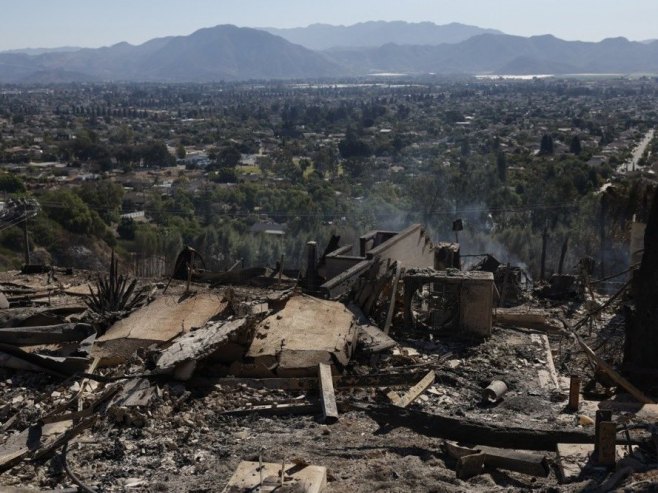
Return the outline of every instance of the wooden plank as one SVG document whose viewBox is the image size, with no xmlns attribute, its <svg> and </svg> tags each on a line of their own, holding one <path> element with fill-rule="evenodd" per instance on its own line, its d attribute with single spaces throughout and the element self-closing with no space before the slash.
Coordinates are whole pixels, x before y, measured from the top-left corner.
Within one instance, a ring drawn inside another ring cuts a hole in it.
<svg viewBox="0 0 658 493">
<path fill-rule="evenodd" d="M 321 493 L 326 489 L 327 475 L 326 467 L 305 464 L 277 463 L 264 463 L 243 461 L 239 465 L 223 492 L 228 493 L 251 493 L 255 492 L 264 493 L 279 491 L 302 491 L 306 493 Z"/>
<path fill-rule="evenodd" d="M 223 323 L 214 324 L 178 337 L 159 357 L 156 364 L 156 372 L 166 374 L 175 374 L 176 370 L 187 362 L 192 362 L 195 367 L 197 361 L 214 354 L 218 349 L 239 337 L 247 322 L 244 318 Z M 185 379 L 183 375 L 179 374 L 180 379 Z M 188 380 L 191 375 L 186 375 Z"/>
<path fill-rule="evenodd" d="M 577 411 L 579 408 L 580 390 L 581 380 L 579 376 L 575 375 L 571 375 L 570 380 L 569 398 L 568 405 L 568 409 L 572 411 Z"/>
<path fill-rule="evenodd" d="M 319 386 L 318 378 L 312 377 L 306 377 L 244 378 L 236 378 L 230 377 L 224 378 L 194 377 L 188 384 L 189 386 L 202 388 L 206 387 L 221 386 L 237 387 L 244 386 L 259 389 L 298 390 L 317 390 Z M 353 388 L 392 387 L 399 387 L 411 385 L 418 381 L 423 373 L 417 372 L 406 372 L 402 373 L 387 373 L 355 376 L 345 375 L 333 375 L 334 389 Z"/>
<path fill-rule="evenodd" d="M 623 388 L 637 400 L 642 403 L 647 404 L 655 404 L 655 402 L 648 397 L 641 391 L 617 372 L 605 361 L 596 355 L 592 349 L 585 343 L 579 335 L 572 331 L 578 342 L 589 358 L 603 371 L 616 383 Z"/>
<path fill-rule="evenodd" d="M 588 430 L 562 427 L 558 429 L 548 429 L 539 427 L 527 428 L 499 423 L 481 422 L 470 419 L 436 414 L 410 409 L 404 409 L 391 405 L 361 405 L 352 402 L 353 409 L 361 409 L 383 427 L 391 428 L 398 426 L 407 428 L 426 436 L 470 443 L 484 444 L 495 447 L 534 450 L 555 450 L 557 443 L 593 443 L 594 437 L 593 430 Z"/>
<path fill-rule="evenodd" d="M 278 403 L 257 405 L 225 411 L 221 414 L 232 415 L 265 414 L 270 415 L 310 414 L 319 411 L 320 407 L 319 403 L 299 402 L 301 403 L 286 403 L 276 404 Z"/>
<path fill-rule="evenodd" d="M 583 443 L 579 444 L 573 443 L 559 443 L 556 445 L 557 457 L 557 463 L 561 481 L 564 482 L 570 482 L 580 480 L 582 472 L 588 464 L 592 461 L 595 447 L 593 443 Z M 626 447 L 617 444 L 615 450 L 616 458 L 620 458 L 624 455 Z"/>
<path fill-rule="evenodd" d="M 480 447 L 485 456 L 485 465 L 491 467 L 500 468 L 534 476 L 547 477 L 550 472 L 547 459 L 545 454 L 540 454 L 527 451 L 509 450 L 484 446 Z"/>
<path fill-rule="evenodd" d="M 475 454 L 464 455 L 458 459 L 456 470 L 457 478 L 464 480 L 466 480 L 477 475 L 482 474 L 484 466 L 485 456 L 483 453 L 473 453 Z"/>
<path fill-rule="evenodd" d="M 420 381 L 405 394 L 398 399 L 393 399 L 393 404 L 398 407 L 405 408 L 411 404 L 414 401 L 426 390 L 434 383 L 436 376 L 433 370 L 426 374 L 424 378 Z"/>
<path fill-rule="evenodd" d="M 396 300 L 398 284 L 403 271 L 400 262 L 396 262 L 396 269 L 394 278 L 392 284 L 392 291 L 391 298 L 383 331 L 387 335 L 389 334 L 395 309 Z"/>
<path fill-rule="evenodd" d="M 525 328 L 553 333 L 561 332 L 563 328 L 559 322 L 551 318 L 551 314 L 545 310 L 524 308 L 494 308 L 494 323 L 498 325 L 505 325 Z"/>
<path fill-rule="evenodd" d="M 616 461 L 616 423 L 609 421 L 604 421 L 599 424 L 599 430 L 596 447 L 598 454 L 598 463 L 605 466 L 614 466 Z"/>
<path fill-rule="evenodd" d="M 338 411 L 334 391 L 331 368 L 329 364 L 320 363 L 318 366 L 318 374 L 320 386 L 320 396 L 324 422 L 328 424 L 334 423 L 338 421 Z"/>
<path fill-rule="evenodd" d="M 359 329 L 358 344 L 362 351 L 368 353 L 377 353 L 397 346 L 397 342 L 391 338 L 378 328 L 372 325 L 367 324 L 365 325 L 359 325 Z"/>
<path fill-rule="evenodd" d="M 594 450 L 594 444 L 569 444 L 559 443 L 557 446 L 557 459 L 560 475 L 563 482 L 569 482 L 579 480 L 582 471 L 589 461 L 590 457 Z"/>
<path fill-rule="evenodd" d="M 560 390 L 559 381 L 559 377 L 555 367 L 549 340 L 547 336 L 543 334 L 531 334 L 530 337 L 531 341 L 541 347 L 545 354 L 546 368 L 538 371 L 540 383 L 543 387 L 543 381 L 546 375 L 550 377 L 550 381 L 556 390 Z"/>
<path fill-rule="evenodd" d="M 468 455 L 480 453 L 484 454 L 484 466 L 509 470 L 535 476 L 547 477 L 550 472 L 546 455 L 542 453 L 518 450 L 511 450 L 485 446 L 465 447 L 446 441 L 444 444 L 449 455 L 456 459 Z"/>
<path fill-rule="evenodd" d="M 615 413 L 632 413 L 637 418 L 653 422 L 658 422 L 658 404 L 643 404 L 627 402 L 607 401 L 602 401 L 597 403 L 599 409 L 604 410 L 609 410 Z"/>
<path fill-rule="evenodd" d="M 80 324 L 68 323 L 48 326 L 24 327 L 0 328 L 0 343 L 4 343 L 19 346 L 29 346 L 45 344 L 53 344 L 63 342 L 79 342 L 96 332 L 89 324 Z"/>
<path fill-rule="evenodd" d="M 0 450 L 0 472 L 6 471 L 22 461 L 32 453 L 42 447 L 52 443 L 51 439 L 70 430 L 73 424 L 70 420 L 31 426 L 20 433 L 12 436 L 5 442 Z"/>
</svg>

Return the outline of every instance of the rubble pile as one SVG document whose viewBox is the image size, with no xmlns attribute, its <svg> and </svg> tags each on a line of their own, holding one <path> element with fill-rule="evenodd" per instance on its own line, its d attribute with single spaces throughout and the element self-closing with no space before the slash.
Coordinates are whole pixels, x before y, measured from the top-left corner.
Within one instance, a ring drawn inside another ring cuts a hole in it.
<svg viewBox="0 0 658 493">
<path fill-rule="evenodd" d="M 618 305 L 624 296 L 605 297 L 592 292 L 584 303 L 569 297 L 563 302 L 535 298 L 512 266 L 500 275 L 485 271 L 434 270 L 428 263 L 422 232 L 412 228 L 403 236 L 369 233 L 362 253 L 332 264 L 331 251 L 320 264 L 329 270 L 299 279 L 315 278 L 311 296 L 286 275 L 264 274 L 270 281 L 254 283 L 254 276 L 232 277 L 198 273 L 166 282 L 121 281 L 143 295 L 119 315 L 93 312 L 109 294 L 102 294 L 91 273 L 61 274 L 0 273 L 0 288 L 8 302 L 0 312 L 0 486 L 11 491 L 405 491 L 578 490 L 656 484 L 658 405 L 615 370 L 621 351 L 615 349 L 621 329 Z M 422 252 L 394 253 L 404 239 L 423 248 Z M 508 287 L 508 303 L 496 303 L 499 282 Z"/>
</svg>

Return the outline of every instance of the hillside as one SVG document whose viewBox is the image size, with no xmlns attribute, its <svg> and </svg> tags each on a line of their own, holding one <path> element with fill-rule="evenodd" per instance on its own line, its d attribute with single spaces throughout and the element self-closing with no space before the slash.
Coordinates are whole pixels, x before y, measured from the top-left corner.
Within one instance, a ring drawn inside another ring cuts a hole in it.
<svg viewBox="0 0 658 493">
<path fill-rule="evenodd" d="M 98 49 L 83 49 L 75 52 L 61 53 L 48 53 L 37 56 L 30 56 L 23 54 L 0 54 L 0 82 L 35 82 L 52 79 L 57 80 L 64 74 L 68 76 L 79 73 L 79 80 L 198 82 L 229 80 L 323 77 L 335 74 L 340 70 L 323 55 L 293 44 L 283 39 L 258 30 L 225 25 L 200 30 L 188 36 L 158 38 L 137 46 L 124 43 Z"/>
</svg>

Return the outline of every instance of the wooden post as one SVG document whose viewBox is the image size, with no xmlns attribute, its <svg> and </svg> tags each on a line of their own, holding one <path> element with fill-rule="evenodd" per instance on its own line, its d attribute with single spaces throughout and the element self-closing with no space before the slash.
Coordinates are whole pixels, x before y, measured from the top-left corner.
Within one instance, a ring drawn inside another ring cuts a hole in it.
<svg viewBox="0 0 658 493">
<path fill-rule="evenodd" d="M 599 430 L 597 446 L 598 454 L 597 460 L 600 465 L 610 466 L 614 466 L 616 462 L 616 423 L 611 421 L 602 421 L 599 426 Z"/>
<path fill-rule="evenodd" d="M 331 367 L 330 365 L 324 363 L 320 363 L 318 369 L 320 389 L 320 395 L 322 407 L 324 422 L 328 424 L 335 423 L 338 419 L 338 412 L 335 398 Z"/>
<path fill-rule="evenodd" d="M 595 447 L 594 458 L 598 457 L 599 432 L 600 428 L 600 424 L 603 422 L 608 422 L 612 420 L 612 411 L 608 410 L 597 410 L 595 418 Z"/>
<path fill-rule="evenodd" d="M 579 409 L 579 405 L 580 389 L 581 381 L 580 377 L 575 375 L 571 375 L 570 380 L 570 385 L 569 398 L 568 409 L 572 411 L 576 411 Z"/>
<path fill-rule="evenodd" d="M 23 235 L 24 243 L 24 259 L 25 265 L 30 265 L 30 257 L 29 242 L 29 238 L 27 224 L 27 218 L 26 220 L 22 222 Z"/>
<path fill-rule="evenodd" d="M 384 327 L 385 334 L 389 334 L 395 309 L 396 299 L 398 287 L 399 282 L 402 271 L 401 267 L 400 262 L 396 262 L 396 270 L 394 278 L 392 282 L 392 290 L 390 302 Z"/>
<path fill-rule="evenodd" d="M 314 241 L 309 241 L 307 244 L 307 266 L 306 277 L 307 287 L 310 291 L 314 291 L 317 287 L 317 243 Z"/>
</svg>

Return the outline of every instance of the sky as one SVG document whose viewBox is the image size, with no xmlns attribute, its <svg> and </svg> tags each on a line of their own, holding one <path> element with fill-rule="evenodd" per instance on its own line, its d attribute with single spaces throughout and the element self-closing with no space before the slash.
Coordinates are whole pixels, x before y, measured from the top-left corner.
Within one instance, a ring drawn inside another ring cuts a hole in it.
<svg viewBox="0 0 658 493">
<path fill-rule="evenodd" d="M 623 36 L 633 40 L 658 39 L 658 0 L 652 0 L 0 0 L 0 50 L 68 46 L 94 47 L 107 46 L 124 40 L 136 45 L 156 37 L 189 34 L 200 28 L 223 24 L 232 24 L 248 27 L 296 27 L 319 23 L 347 25 L 372 20 L 402 20 L 412 22 L 429 21 L 441 24 L 456 22 L 498 29 L 506 33 L 524 36 L 550 34 L 569 40 L 597 41 L 609 37 Z"/>
</svg>

